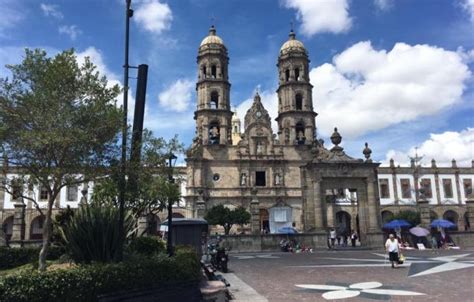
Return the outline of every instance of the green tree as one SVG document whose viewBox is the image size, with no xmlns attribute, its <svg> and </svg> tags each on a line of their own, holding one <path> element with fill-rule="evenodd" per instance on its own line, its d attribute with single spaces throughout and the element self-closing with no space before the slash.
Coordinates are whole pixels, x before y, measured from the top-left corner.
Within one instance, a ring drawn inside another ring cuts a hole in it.
<svg viewBox="0 0 474 302">
<path fill-rule="evenodd" d="M 2 186 L 7 192 L 12 193 L 14 183 L 20 184 L 20 200 L 31 200 L 45 217 L 42 248 L 39 255 L 39 271 L 46 270 L 46 257 L 52 234 L 52 209 L 56 198 L 63 187 L 89 181 L 102 174 L 117 150 L 117 139 L 121 123 L 122 111 L 117 107 L 115 99 L 121 91 L 118 86 L 108 87 L 106 78 L 98 73 L 93 63 L 87 57 L 82 65 L 78 64 L 74 50 L 64 51 L 53 57 L 48 57 L 44 50 L 26 50 L 24 59 L 20 64 L 6 66 L 12 74 L 11 78 L 0 79 L 0 144 L 5 166 L 16 167 L 19 177 L 15 180 L 6 178 Z M 32 198 L 30 193 L 34 186 L 39 186 L 48 192 L 46 214 L 37 204 L 37 196 Z"/>
<path fill-rule="evenodd" d="M 129 175 L 129 179 L 125 194 L 125 208 L 136 218 L 149 213 L 155 213 L 161 211 L 170 203 L 176 202 L 180 199 L 179 180 L 173 183 L 169 181 L 168 176 L 171 172 L 167 162 L 170 153 L 178 154 L 183 152 L 184 148 L 176 136 L 167 141 L 162 138 L 156 138 L 151 131 L 144 129 L 141 147 L 141 161 L 138 163 L 131 162 L 128 167 Z M 110 175 L 99 180 L 95 185 L 92 197 L 92 203 L 99 205 L 107 205 L 118 206 L 119 184 L 119 166 L 117 164 L 112 167 Z"/>
<path fill-rule="evenodd" d="M 233 225 L 236 224 L 242 225 L 248 223 L 251 217 L 250 213 L 243 208 L 244 207 L 239 207 L 233 210 L 228 209 L 222 205 L 217 205 L 208 210 L 204 218 L 209 224 L 214 225 L 221 225 L 224 229 L 226 235 L 228 235 Z"/>
<path fill-rule="evenodd" d="M 237 208 L 232 211 L 231 210 L 232 217 L 234 222 L 239 225 L 243 228 L 243 225 L 249 223 L 251 218 L 251 215 L 245 208 L 241 207 L 237 207 Z"/>
</svg>

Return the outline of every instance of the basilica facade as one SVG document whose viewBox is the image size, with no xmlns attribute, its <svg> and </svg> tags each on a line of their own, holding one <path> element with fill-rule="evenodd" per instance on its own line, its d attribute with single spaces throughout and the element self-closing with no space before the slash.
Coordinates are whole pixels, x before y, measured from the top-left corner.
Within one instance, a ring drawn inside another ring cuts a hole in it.
<svg viewBox="0 0 474 302">
<path fill-rule="evenodd" d="M 278 236 L 255 236 L 259 234 L 278 233 L 282 227 L 295 227 L 309 246 L 321 247 L 326 245 L 326 234 L 331 227 L 342 235 L 356 230 L 363 245 L 379 247 L 382 243 L 382 224 L 401 211 L 419 212 L 422 226 L 428 228 L 432 219 L 443 218 L 451 221 L 457 225 L 457 244 L 474 247 L 474 233 L 471 226 L 474 221 L 474 161 L 467 167 L 459 167 L 454 159 L 449 167 L 438 167 L 434 158 L 429 167 L 421 166 L 415 156 L 409 167 L 396 166 L 392 160 L 386 168 L 371 160 L 371 151 L 367 143 L 361 147 L 361 158 L 350 157 L 340 145 L 342 138 L 336 127 L 327 144 L 317 136 L 317 104 L 312 101 L 312 87 L 309 77 L 309 60 L 307 51 L 291 30 L 288 40 L 282 45 L 277 58 L 278 88 L 277 134 L 273 132 L 270 116 L 256 93 L 251 106 L 242 121 L 231 109 L 228 51 L 223 41 L 216 33 L 216 29 L 212 27 L 199 46 L 197 59 L 198 77 L 196 85 L 197 105 L 194 115 L 196 130 L 192 145 L 186 155 L 186 166 L 177 168 L 176 176 L 181 186 L 182 199 L 174 205 L 172 217 L 201 218 L 211 207 L 221 204 L 230 208 L 242 206 L 251 213 L 251 222 L 245 229 L 232 232 L 246 232 L 249 245 L 242 250 L 259 250 L 265 247 L 276 248 Z M 3 235 L 10 242 L 31 242 L 42 239 L 44 218 L 29 199 L 16 198 L 0 189 L 0 246 Z M 90 199 L 94 186 L 93 182 L 63 188 L 54 205 L 54 215 L 67 207 L 76 208 Z M 165 212 L 141 218 L 138 223 L 152 235 L 158 232 L 160 223 L 167 218 Z M 36 186 L 23 193 L 36 200 L 40 208 L 46 207 L 47 191 Z M 3 167 L 4 174 L 0 174 L 0 182 L 5 178 L 16 178 L 18 171 Z M 234 242 L 238 245 L 245 240 L 245 236 L 239 236 Z"/>
<path fill-rule="evenodd" d="M 292 226 L 303 232 L 324 233 L 336 224 L 335 217 L 336 201 L 350 216 L 341 227 L 345 233 L 357 229 L 363 238 L 380 232 L 381 221 L 378 197 L 377 174 L 378 163 L 374 163 L 370 158 L 371 151 L 367 144 L 360 147 L 365 159 L 353 158 L 346 154 L 340 144 L 342 138 L 336 127 L 331 137 L 332 146 L 325 146 L 323 140 L 317 138 L 316 110 L 312 98 L 312 87 L 309 77 L 309 57 L 303 43 L 296 39 L 295 34 L 292 30 L 288 39 L 281 47 L 277 62 L 279 85 L 277 90 L 278 98 L 278 133 L 273 133 L 270 116 L 263 105 L 259 93 L 255 94 L 252 106 L 245 115 L 243 122 L 231 111 L 228 54 L 226 46 L 212 26 L 208 36 L 204 38 L 198 49 L 197 108 L 194 115 L 196 123 L 196 134 L 186 159 L 186 203 L 191 208 L 194 217 L 203 217 L 210 207 L 221 204 L 230 207 L 242 206 L 252 213 L 251 232 L 255 234 L 266 233 L 277 233 L 279 228 Z"/>
</svg>

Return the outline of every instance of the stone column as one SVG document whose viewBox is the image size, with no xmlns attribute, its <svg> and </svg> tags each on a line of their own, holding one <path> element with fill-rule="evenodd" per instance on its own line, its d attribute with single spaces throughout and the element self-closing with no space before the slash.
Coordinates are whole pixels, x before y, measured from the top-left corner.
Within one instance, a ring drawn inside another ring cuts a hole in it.
<svg viewBox="0 0 474 302">
<path fill-rule="evenodd" d="M 141 215 L 138 219 L 137 224 L 137 228 L 138 236 L 146 236 L 147 234 L 148 223 L 147 219 L 147 215 Z"/>
<path fill-rule="evenodd" d="M 419 200 L 417 204 L 420 212 L 420 216 L 421 224 L 422 227 L 430 229 L 430 225 L 431 221 L 430 216 L 429 201 L 427 200 Z"/>
<path fill-rule="evenodd" d="M 13 241 L 19 242 L 14 246 L 22 246 L 21 241 L 24 240 L 25 224 L 25 206 L 22 201 L 17 201 L 14 206 L 15 210 L 14 211 L 14 215 L 13 228 L 11 240 L 13 244 Z"/>
<path fill-rule="evenodd" d="M 436 192 L 437 204 L 441 204 L 440 184 L 439 174 L 437 168 L 434 173 L 435 181 L 435 188 Z"/>
<path fill-rule="evenodd" d="M 223 125 L 222 124 L 220 128 L 220 132 L 219 135 L 220 133 L 219 143 L 223 145 L 225 145 L 227 142 L 227 127 Z"/>
<path fill-rule="evenodd" d="M 467 211 L 467 216 L 469 223 L 471 232 L 473 229 L 474 231 L 474 198 L 471 199 L 467 200 L 466 199 Z"/>
<path fill-rule="evenodd" d="M 195 204 L 195 212 L 196 218 L 202 218 L 205 216 L 206 212 L 206 204 L 202 196 L 199 196 L 198 199 Z"/>
<path fill-rule="evenodd" d="M 256 190 L 252 190 L 252 199 L 250 204 L 251 222 L 251 233 L 254 234 L 260 234 L 260 218 L 259 207 L 259 203 L 258 199 L 256 195 Z"/>
<path fill-rule="evenodd" d="M 399 204 L 399 199 L 400 199 L 398 195 L 398 184 L 395 170 L 393 168 L 392 173 L 392 180 L 394 191 L 395 206 Z"/>
<path fill-rule="evenodd" d="M 457 193 L 458 203 L 458 204 L 462 204 L 461 186 L 461 180 L 459 176 L 459 170 L 456 170 L 455 175 L 455 184 Z"/>
<path fill-rule="evenodd" d="M 306 144 L 310 144 L 313 140 L 313 136 L 312 127 L 306 127 L 305 130 L 305 142 Z"/>
<path fill-rule="evenodd" d="M 367 192 L 368 218 L 369 226 L 368 231 L 371 232 L 378 232 L 380 231 L 380 227 L 378 221 L 379 221 L 378 217 L 379 213 L 378 209 L 376 193 L 375 185 L 375 181 L 374 180 L 369 178 L 367 181 Z"/>
<path fill-rule="evenodd" d="M 315 209 L 314 192 L 312 191 L 313 187 L 311 185 L 307 187 L 306 183 L 301 184 L 304 186 L 302 204 L 303 204 L 304 222 L 304 231 L 314 231 L 315 227 Z M 304 181 L 306 182 L 306 176 L 302 176 L 304 177 Z"/>
<path fill-rule="evenodd" d="M 326 203 L 327 223 L 327 227 L 335 228 L 334 217 L 334 205 L 335 207 L 334 201 L 331 201 Z"/>
<path fill-rule="evenodd" d="M 359 234 L 360 242 L 364 244 L 366 243 L 366 239 L 367 237 L 366 235 L 368 231 L 368 212 L 367 191 L 367 186 L 363 187 L 362 186 L 358 192 L 358 205 L 357 210 L 359 218 L 359 229 L 360 233 Z"/>
<path fill-rule="evenodd" d="M 314 213 L 315 221 L 314 226 L 315 224 L 316 231 L 320 231 L 325 232 L 324 226 L 323 209 L 323 203 L 321 199 L 321 180 L 322 179 L 318 178 L 313 182 L 314 198 Z"/>
</svg>

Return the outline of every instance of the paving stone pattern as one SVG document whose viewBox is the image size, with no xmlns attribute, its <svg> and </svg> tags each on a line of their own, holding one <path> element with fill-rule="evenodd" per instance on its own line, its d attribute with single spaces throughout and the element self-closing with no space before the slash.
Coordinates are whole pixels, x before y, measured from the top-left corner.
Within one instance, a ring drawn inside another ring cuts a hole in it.
<svg viewBox="0 0 474 302">
<path fill-rule="evenodd" d="M 395 270 L 391 268 L 382 251 L 318 251 L 312 254 L 273 253 L 270 258 L 268 253 L 262 254 L 240 254 L 232 255 L 230 261 L 230 271 L 270 301 L 327 301 L 327 298 L 348 297 L 338 301 L 375 301 L 379 300 L 394 301 L 437 301 L 462 302 L 474 300 L 474 250 L 448 251 L 420 251 L 416 250 L 403 252 L 407 259 L 405 264 Z M 300 288 L 296 285 L 309 285 L 317 289 Z M 424 295 L 398 295 L 410 292 Z M 333 286 L 334 290 L 323 290 L 329 287 Z"/>
</svg>

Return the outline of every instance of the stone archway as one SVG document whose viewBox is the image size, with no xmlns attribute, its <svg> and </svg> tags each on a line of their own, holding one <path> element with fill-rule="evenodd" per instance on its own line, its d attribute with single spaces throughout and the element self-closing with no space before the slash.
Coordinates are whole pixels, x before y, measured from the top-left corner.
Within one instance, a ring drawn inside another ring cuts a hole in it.
<svg viewBox="0 0 474 302">
<path fill-rule="evenodd" d="M 336 217 L 335 226 L 336 230 L 338 234 L 339 235 L 343 235 L 350 236 L 351 230 L 351 215 L 345 211 L 340 211 L 336 212 L 335 219 Z"/>
<path fill-rule="evenodd" d="M 44 216 L 40 215 L 41 216 L 37 216 L 31 221 L 30 234 L 30 240 L 39 240 L 43 239 L 43 232 Z"/>
<path fill-rule="evenodd" d="M 160 218 L 157 215 L 153 214 L 148 214 L 147 217 L 147 226 L 146 233 L 149 235 L 158 235 L 159 230 L 161 222 Z"/>
<path fill-rule="evenodd" d="M 175 212 L 173 212 L 172 215 L 173 218 L 185 218 L 183 214 Z"/>
<path fill-rule="evenodd" d="M 4 221 L 2 225 L 2 229 L 5 235 L 5 238 L 8 242 L 11 238 L 13 233 L 13 223 L 14 217 L 12 216 L 8 216 Z"/>
<path fill-rule="evenodd" d="M 392 212 L 388 210 L 385 210 L 381 212 L 382 221 L 382 225 L 383 225 L 391 221 L 394 215 L 393 212 Z"/>
<path fill-rule="evenodd" d="M 447 210 L 443 215 L 443 219 L 447 220 L 455 224 L 456 226 L 451 229 L 453 230 L 458 230 L 458 221 L 459 217 L 458 213 L 452 210 Z"/>
<path fill-rule="evenodd" d="M 438 219 L 438 215 L 435 211 L 431 210 L 430 211 L 430 220 L 431 222 L 436 219 Z"/>
</svg>

